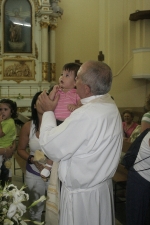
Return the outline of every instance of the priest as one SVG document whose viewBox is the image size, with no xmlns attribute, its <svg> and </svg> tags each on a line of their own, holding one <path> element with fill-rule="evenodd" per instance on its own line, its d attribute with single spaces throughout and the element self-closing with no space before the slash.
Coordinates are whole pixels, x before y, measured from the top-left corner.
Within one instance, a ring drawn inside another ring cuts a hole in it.
<svg viewBox="0 0 150 225">
<path fill-rule="evenodd" d="M 103 62 L 95 61 L 87 61 L 81 65 L 77 75 L 76 84 L 77 92 L 81 99 L 82 106 L 74 111 L 72 113 L 61 125 L 56 126 L 56 120 L 53 112 L 56 107 L 59 100 L 59 95 L 52 101 L 50 100 L 45 91 L 39 96 L 39 101 L 38 103 L 44 111 L 40 132 L 40 145 L 45 155 L 49 158 L 54 161 L 60 162 L 58 172 L 60 181 L 62 182 L 60 206 L 60 225 L 115 225 L 112 178 L 117 168 L 121 152 L 123 136 L 122 127 L 122 123 L 119 111 L 114 101 L 108 93 L 110 91 L 112 82 L 112 72 L 109 66 Z"/>
</svg>

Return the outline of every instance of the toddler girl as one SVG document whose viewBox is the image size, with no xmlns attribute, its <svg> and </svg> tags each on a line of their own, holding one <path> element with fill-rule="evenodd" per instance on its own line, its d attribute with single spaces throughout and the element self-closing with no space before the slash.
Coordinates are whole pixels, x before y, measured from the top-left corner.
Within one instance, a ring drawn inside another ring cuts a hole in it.
<svg viewBox="0 0 150 225">
<path fill-rule="evenodd" d="M 76 63 L 68 63 L 63 66 L 62 73 L 59 79 L 59 85 L 55 85 L 52 91 L 50 92 L 49 97 L 51 100 L 55 100 L 54 99 L 57 94 L 59 94 L 59 100 L 56 108 L 54 112 L 55 116 L 57 120 L 57 125 L 59 125 L 76 109 L 81 106 L 80 98 L 76 92 L 75 86 L 76 84 L 76 79 L 77 73 L 80 67 L 80 65 Z M 45 168 L 41 171 L 41 175 L 44 179 L 44 177 L 48 177 L 50 175 L 50 171 L 52 166 L 52 161 L 48 159 L 46 159 L 46 163 Z"/>
<path fill-rule="evenodd" d="M 1 100 L 0 101 L 0 148 L 6 148 L 11 145 L 16 138 L 16 127 L 13 119 L 17 117 L 17 105 L 16 103 L 9 99 L 3 99 Z M 0 167 L 1 171 L 0 176 L 0 180 L 2 181 L 2 185 L 4 186 L 6 181 L 8 181 L 8 179 L 11 175 L 11 171 L 9 170 L 11 166 L 9 162 L 8 164 L 6 157 L 5 159 L 5 155 L 0 155 Z M 5 165 L 4 163 L 5 161 Z M 5 167 L 5 171 L 4 169 Z"/>
</svg>

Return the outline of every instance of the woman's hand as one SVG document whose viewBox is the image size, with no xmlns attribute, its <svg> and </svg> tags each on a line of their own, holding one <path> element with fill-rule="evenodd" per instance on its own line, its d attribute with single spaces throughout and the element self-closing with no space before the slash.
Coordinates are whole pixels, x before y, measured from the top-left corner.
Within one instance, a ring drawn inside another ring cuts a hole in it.
<svg viewBox="0 0 150 225">
<path fill-rule="evenodd" d="M 38 161 L 33 161 L 33 162 L 36 167 L 40 172 L 44 169 L 44 165 L 37 162 Z"/>
</svg>

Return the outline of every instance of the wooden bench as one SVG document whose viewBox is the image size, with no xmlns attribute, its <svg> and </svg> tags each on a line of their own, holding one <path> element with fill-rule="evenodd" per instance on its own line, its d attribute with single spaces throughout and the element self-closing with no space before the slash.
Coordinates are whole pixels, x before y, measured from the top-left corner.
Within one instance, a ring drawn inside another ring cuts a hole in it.
<svg viewBox="0 0 150 225">
<path fill-rule="evenodd" d="M 114 187 L 114 197 L 115 211 L 116 209 L 116 204 L 119 203 L 124 202 L 126 201 L 119 200 L 118 202 L 117 195 L 117 191 L 121 190 L 125 190 L 126 189 L 126 185 L 128 172 L 126 168 L 120 163 L 119 162 L 118 167 L 115 174 L 114 175 L 112 181 L 113 179 Z M 128 142 L 124 140 L 123 143 L 122 152 L 126 153 L 128 150 L 131 144 L 131 143 Z"/>
</svg>

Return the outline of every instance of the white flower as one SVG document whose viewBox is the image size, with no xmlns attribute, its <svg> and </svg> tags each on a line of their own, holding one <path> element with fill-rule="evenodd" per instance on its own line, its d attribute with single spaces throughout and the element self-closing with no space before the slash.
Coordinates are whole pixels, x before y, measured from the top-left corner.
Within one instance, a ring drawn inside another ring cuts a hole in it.
<svg viewBox="0 0 150 225">
<path fill-rule="evenodd" d="M 7 205 L 7 201 L 2 201 L 1 204 L 3 206 Z"/>
<path fill-rule="evenodd" d="M 3 214 L 6 214 L 7 213 L 7 209 L 5 208 L 2 209 Z"/>
<path fill-rule="evenodd" d="M 16 205 L 12 203 L 9 208 L 8 213 L 7 211 L 7 216 L 10 220 L 15 214 L 17 209 L 17 206 Z"/>
<path fill-rule="evenodd" d="M 21 203 L 12 203 L 9 208 L 9 209 L 7 213 L 8 218 L 12 218 L 15 214 L 18 210 L 19 215 L 22 216 L 26 211 L 26 206 Z"/>
<path fill-rule="evenodd" d="M 26 222 L 22 220 L 21 222 L 20 220 L 20 224 L 23 225 L 27 225 L 27 223 Z"/>
<path fill-rule="evenodd" d="M 18 189 L 15 185 L 11 184 L 9 185 L 5 185 L 5 186 L 3 189 L 1 185 L 0 188 L 0 224 L 7 225 L 14 225 L 15 221 L 18 225 L 27 225 L 27 223 L 25 223 L 30 221 L 31 220 L 22 220 L 22 217 L 23 215 L 26 211 L 26 206 L 21 202 L 26 201 L 28 201 L 29 197 L 29 195 L 24 192 L 26 191 L 22 190 L 26 187 L 24 185 L 19 191 Z M 33 206 L 34 206 L 40 202 L 42 202 L 46 199 L 45 196 L 41 196 L 41 198 L 30 205 L 32 206 L 28 207 L 30 208 Z M 44 222 L 31 221 L 37 225 L 42 225 Z"/>
<path fill-rule="evenodd" d="M 44 224 L 44 222 L 34 221 L 32 222 L 35 224 L 40 225 Z"/>
<path fill-rule="evenodd" d="M 12 221 L 8 219 L 4 219 L 4 221 L 3 225 L 13 225 L 15 223 L 13 222 Z"/>
<path fill-rule="evenodd" d="M 46 200 L 46 197 L 44 195 L 40 197 L 41 198 L 37 200 L 32 203 L 28 208 L 29 209 L 34 206 L 38 204 L 40 202 L 42 202 Z"/>
</svg>

